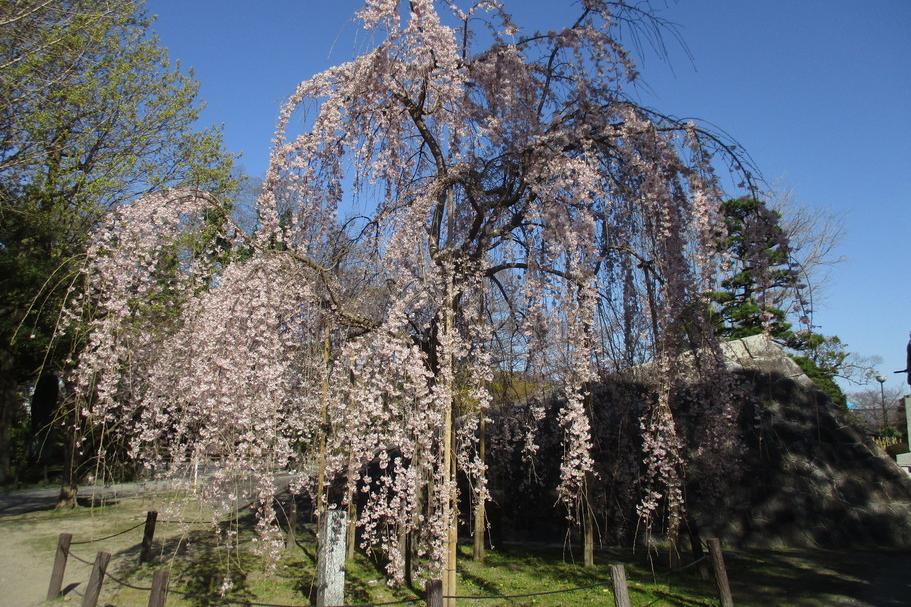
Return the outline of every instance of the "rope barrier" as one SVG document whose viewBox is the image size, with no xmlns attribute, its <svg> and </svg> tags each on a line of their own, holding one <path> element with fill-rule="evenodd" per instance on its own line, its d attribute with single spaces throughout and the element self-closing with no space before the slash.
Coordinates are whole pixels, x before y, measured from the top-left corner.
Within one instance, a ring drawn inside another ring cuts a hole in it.
<svg viewBox="0 0 911 607">
<path fill-rule="evenodd" d="M 524 593 L 509 595 L 443 595 L 444 599 L 485 600 L 524 598 L 547 595 L 564 593 L 609 586 L 612 586 L 612 581 L 609 580 L 589 585 L 553 590 Z"/>
<path fill-rule="evenodd" d="M 444 595 L 443 599 L 477 600 L 508 600 L 573 592 L 590 589 L 612 586 L 612 580 L 605 580 L 592 584 L 561 589 L 502 595 Z M 169 592 L 190 599 L 201 599 L 225 605 L 239 605 L 247 607 L 310 607 L 303 604 L 270 603 L 183 592 L 172 588 Z M 418 597 L 408 599 L 403 599 L 381 602 L 338 605 L 330 607 L 380 607 L 423 603 L 425 599 Z M 152 591 L 152 587 L 137 586 L 121 579 L 107 572 L 106 578 L 121 586 L 135 590 L 146 592 Z M 78 561 L 87 565 L 95 565 L 92 561 L 86 560 L 71 551 L 68 554 Z M 707 557 L 702 557 L 674 571 L 675 573 L 681 571 L 697 564 Z M 659 597 L 643 607 L 650 607 L 663 599 Z M 633 587 L 640 592 L 644 590 Z"/>
<path fill-rule="evenodd" d="M 222 600 L 223 604 L 238 605 L 253 607 L 310 607 L 309 603 L 305 605 L 303 604 L 288 604 L 266 603 L 244 600 L 222 599 L 215 598 L 216 601 Z M 326 607 L 381 607 L 395 605 L 413 604 L 419 602 L 423 603 L 424 599 L 418 598 L 410 599 L 382 602 L 338 605 L 328 606 Z M 211 601 L 213 597 L 200 597 L 198 596 L 194 598 L 209 598 Z"/>
<path fill-rule="evenodd" d="M 671 570 L 666 573 L 671 574 L 675 574 L 681 572 L 690 568 L 694 566 L 707 559 L 708 557 L 707 555 L 703 555 L 703 556 L 681 567 Z"/>
<path fill-rule="evenodd" d="M 612 580 L 605 580 L 591 584 L 561 589 L 502 595 L 444 595 L 443 599 L 476 600 L 508 600 L 565 593 L 612 586 Z M 249 607 L 309 607 L 302 604 L 291 604 L 269 603 L 184 592 L 172 588 L 169 592 L 190 599 L 201 599 L 226 605 L 239 605 Z M 400 599 L 391 601 L 340 605 L 330 607 L 380 607 L 423 603 L 425 599 L 418 597 L 408 599 Z M 107 573 L 106 578 L 121 586 L 135 590 L 147 592 L 152 591 L 151 587 L 136 586 L 111 574 Z M 704 556 L 668 573 L 677 573 L 696 565 L 708 557 Z M 70 550 L 67 554 L 83 564 L 93 566 L 94 562 L 84 559 Z M 663 599 L 659 598 L 643 606 L 648 607 Z M 636 588 L 640 592 L 644 590 Z"/>
<path fill-rule="evenodd" d="M 508 600 L 573 592 L 597 588 L 610 587 L 613 594 L 612 580 L 604 580 L 592 584 L 560 589 L 504 595 L 444 595 L 443 599 L 477 600 Z M 249 607 L 309 607 L 305 605 L 269 603 L 183 592 L 173 589 L 168 592 L 190 599 L 200 599 L 225 605 L 239 605 Z M 425 599 L 418 597 L 408 599 L 400 599 L 391 601 L 342 605 L 331 607 L 379 607 L 423 603 Z M 136 525 L 105 537 L 95 539 L 71 542 L 71 545 L 82 545 L 94 543 L 117 537 L 139 528 L 146 524 L 144 520 Z M 137 586 L 110 574 L 106 574 L 106 578 L 123 587 L 150 593 L 151 587 Z M 707 559 L 707 554 L 687 564 L 664 573 L 669 576 L 686 570 Z M 159 520 L 158 523 L 211 525 L 213 521 L 191 521 Z M 67 554 L 82 564 L 93 566 L 93 562 L 85 559 L 69 550 Z M 649 607 L 662 599 L 658 598 L 644 606 Z M 231 521 L 219 521 L 214 524 L 223 524 Z M 642 593 L 643 589 L 636 589 Z"/>
<path fill-rule="evenodd" d="M 655 591 L 650 589 L 639 582 L 631 581 L 629 583 L 629 589 L 641 593 L 645 594 Z M 650 607 L 663 600 L 667 600 L 666 597 L 660 596 L 642 606 L 643 607 Z M 713 607 L 717 604 L 714 602 L 702 602 L 697 599 L 693 604 L 696 605 L 701 605 L 707 607 Z M 694 561 L 694 563 L 699 561 Z"/>
<path fill-rule="evenodd" d="M 171 524 L 196 525 L 213 525 L 212 521 L 192 520 L 188 521 L 174 520 L 163 519 L 159 519 L 156 523 Z M 214 524 L 219 525 L 223 524 L 227 521 L 216 521 Z"/>
<path fill-rule="evenodd" d="M 144 521 L 134 526 L 129 528 L 105 537 L 90 539 L 91 540 L 76 541 L 72 541 L 70 545 L 81 545 L 99 542 L 119 536 L 129 532 L 143 526 L 144 525 Z"/>
<path fill-rule="evenodd" d="M 70 551 L 68 554 L 68 556 L 72 557 L 78 561 L 85 564 L 90 565 L 94 565 L 93 561 L 89 561 L 80 557 L 74 553 Z"/>
<path fill-rule="evenodd" d="M 612 586 L 613 584 L 612 580 L 595 583 L 590 585 L 567 588 L 563 589 L 507 595 L 447 595 L 442 598 L 473 600 L 512 599 L 563 593 L 596 588 Z M 668 574 L 679 573 L 699 563 L 709 557 L 704 556 L 682 567 L 669 571 Z"/>
<path fill-rule="evenodd" d="M 174 594 L 191 599 L 203 599 L 207 601 L 227 605 L 240 605 L 246 607 L 310 607 L 310 603 L 304 604 L 272 603 L 259 602 L 243 599 L 234 599 L 226 597 L 188 593 L 176 590 L 169 590 L 169 594 Z M 421 598 L 413 598 L 382 602 L 351 604 L 328 606 L 326 607 L 382 607 L 394 605 L 401 605 L 417 603 L 423 603 L 425 599 Z"/>
<path fill-rule="evenodd" d="M 83 559 L 71 551 L 68 551 L 67 555 L 86 565 L 93 566 L 94 562 Z"/>
<path fill-rule="evenodd" d="M 142 591 L 151 591 L 152 587 L 144 587 L 136 586 L 117 577 L 107 572 L 105 574 L 105 580 L 110 580 L 119 585 L 132 589 Z M 78 561 L 87 565 L 94 565 L 94 562 L 84 559 L 72 551 L 68 551 L 68 557 L 71 557 Z M 189 597 L 193 597 L 193 595 L 171 590 L 171 592 Z M 196 595 L 196 598 L 205 598 L 201 595 Z"/>
<path fill-rule="evenodd" d="M 239 605 L 247 607 L 309 607 L 309 604 L 284 604 L 259 602 L 242 599 L 234 599 L 210 595 L 185 592 L 170 588 L 169 594 L 175 594 L 190 599 L 201 599 L 226 605 Z M 339 605 L 330 607 L 382 607 L 386 606 L 411 604 L 425 601 L 421 598 L 411 598 L 382 602 Z M 152 587 L 138 586 L 124 580 L 106 571 L 105 580 L 109 580 L 120 586 L 143 592 L 152 592 Z M 67 551 L 68 556 L 85 565 L 94 566 L 94 562 L 83 558 L 71 551 Z"/>
<path fill-rule="evenodd" d="M 403 599 L 391 601 L 372 603 L 329 606 L 330 607 L 380 607 L 392 605 L 420 603 L 426 602 L 424 598 L 417 597 L 410 599 Z M 280 607 L 278 606 L 271 606 L 274 607 Z"/>
<path fill-rule="evenodd" d="M 105 580 L 109 579 L 119 585 L 135 590 L 149 592 L 153 589 L 150 587 L 144 587 L 136 586 L 120 579 L 109 573 L 105 573 Z"/>
</svg>

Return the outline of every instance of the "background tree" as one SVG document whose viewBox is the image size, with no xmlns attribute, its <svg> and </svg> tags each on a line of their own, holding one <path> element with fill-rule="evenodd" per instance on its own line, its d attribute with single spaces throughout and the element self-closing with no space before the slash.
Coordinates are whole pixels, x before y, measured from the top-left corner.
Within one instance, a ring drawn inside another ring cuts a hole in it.
<svg viewBox="0 0 911 607">
<path fill-rule="evenodd" d="M 878 387 L 849 393 L 848 398 L 851 404 L 851 411 L 863 419 L 868 426 L 881 436 L 893 433 L 900 438 L 908 432 L 904 425 L 903 390 L 896 387 L 889 387 L 882 390 Z"/>
<path fill-rule="evenodd" d="M 842 218 L 825 209 L 816 207 L 810 208 L 797 202 L 791 192 L 785 191 L 777 194 L 769 204 L 780 216 L 780 223 L 789 244 L 791 262 L 797 270 L 801 287 L 798 298 L 791 301 L 790 311 L 791 315 L 806 316 L 809 320 L 809 325 L 813 325 L 813 313 L 817 305 L 825 300 L 825 290 L 830 278 L 829 273 L 832 267 L 846 259 L 837 252 L 846 231 Z"/>
<path fill-rule="evenodd" d="M 793 359 L 816 384 L 818 388 L 828 395 L 837 405 L 846 407 L 848 401 L 846 396 L 835 380 L 840 378 L 849 384 L 862 385 L 867 384 L 876 376 L 875 367 L 882 362 L 878 356 L 866 357 L 848 350 L 848 346 L 837 336 L 827 336 L 808 330 L 804 330 L 795 334 L 793 347 L 799 352 Z"/>
<path fill-rule="evenodd" d="M 106 211 L 140 194 L 180 183 L 223 195 L 235 186 L 231 173 L 232 157 L 223 150 L 218 129 L 196 131 L 193 126 L 201 108 L 197 99 L 198 83 L 171 63 L 149 28 L 151 21 L 133 0 L 34 2 L 4 2 L 0 8 L 0 246 L 0 346 L 11 361 L 11 376 L 16 388 L 0 407 L 18 409 L 41 372 L 55 377 L 80 346 L 78 339 L 55 339 L 61 305 L 67 293 L 79 287 L 78 274 L 88 237 Z"/>
</svg>

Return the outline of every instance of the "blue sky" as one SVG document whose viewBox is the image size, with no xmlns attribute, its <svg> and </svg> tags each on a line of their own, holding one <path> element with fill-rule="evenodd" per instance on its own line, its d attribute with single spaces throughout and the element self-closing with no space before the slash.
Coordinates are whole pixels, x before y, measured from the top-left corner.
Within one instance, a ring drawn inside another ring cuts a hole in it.
<svg viewBox="0 0 911 607">
<path fill-rule="evenodd" d="M 905 367 L 904 353 L 911 325 L 911 94 L 911 0 L 811 1 L 683 0 L 652 3 L 663 17 L 675 23 L 692 56 L 692 62 L 670 37 L 668 63 L 649 53 L 640 62 L 643 81 L 638 95 L 643 102 L 667 113 L 708 120 L 735 138 L 750 154 L 769 185 L 790 191 L 798 204 L 842 217 L 847 232 L 838 253 L 847 259 L 833 269 L 815 318 L 824 333 L 839 335 L 853 352 L 883 356 L 881 370 L 895 387 L 902 381 L 892 371 Z M 223 124 L 228 147 L 243 154 L 241 162 L 248 174 L 263 175 L 279 106 L 302 79 L 350 57 L 366 43 L 351 16 L 360 3 L 352 0 L 319 1 L 299 0 L 150 0 L 147 6 L 163 45 L 186 67 L 192 67 L 207 105 L 202 124 Z M 563 24 L 577 12 L 572 2 L 557 0 L 506 2 L 521 27 L 545 28 Z"/>
</svg>

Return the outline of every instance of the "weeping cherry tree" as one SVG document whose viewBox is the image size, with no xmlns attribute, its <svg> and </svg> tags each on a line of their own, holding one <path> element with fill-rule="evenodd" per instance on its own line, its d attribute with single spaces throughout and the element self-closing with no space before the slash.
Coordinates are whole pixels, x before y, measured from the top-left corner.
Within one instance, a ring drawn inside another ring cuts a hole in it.
<svg viewBox="0 0 911 607">
<path fill-rule="evenodd" d="M 715 170 L 723 166 L 750 182 L 742 161 L 720 137 L 692 123 L 677 121 L 634 103 L 626 92 L 637 80 L 636 66 L 620 41 L 625 30 L 653 40 L 663 24 L 634 4 L 583 0 L 573 21 L 554 31 L 524 32 L 496 0 L 466 6 L 428 1 L 368 0 L 356 16 L 377 41 L 370 51 L 301 82 L 280 113 L 254 232 L 244 232 L 224 216 L 219 240 L 198 237 L 217 200 L 196 191 L 170 191 L 143 198 L 114 212 L 96 236 L 84 270 L 85 292 L 68 309 L 91 336 L 73 377 L 86 418 L 128 438 L 133 456 L 157 474 L 183 478 L 199 460 L 218 460 L 216 471 L 199 491 L 224 511 L 237 496 L 237 478 L 253 479 L 262 550 L 274 553 L 282 548 L 273 505 L 276 470 L 293 474 L 292 490 L 314 493 L 318 508 L 356 508 L 363 548 L 383 554 L 391 581 L 401 582 L 419 562 L 421 575 L 444 579 L 444 594 L 454 594 L 458 509 L 457 474 L 469 479 L 473 502 L 481 509 L 488 495 L 478 432 L 487 416 L 495 373 L 519 371 L 543 379 L 562 399 L 563 457 L 557 494 L 572 524 L 585 522 L 593 470 L 588 386 L 601 375 L 647 361 L 656 372 L 655 396 L 641 417 L 645 491 L 638 510 L 646 529 L 658 525 L 673 542 L 684 514 L 682 444 L 669 406 L 684 349 L 701 352 L 700 374 L 724 375 L 706 312 L 726 233 L 718 211 L 723 196 Z M 706 395 L 705 414 L 715 420 L 697 448 L 720 454 L 731 445 L 732 414 L 723 388 Z M 143 304 L 164 291 L 176 312 L 163 321 Z M 239 253 L 227 258 L 211 254 L 215 242 L 228 243 Z M 508 368 L 501 355 L 503 338 L 511 341 Z"/>
</svg>

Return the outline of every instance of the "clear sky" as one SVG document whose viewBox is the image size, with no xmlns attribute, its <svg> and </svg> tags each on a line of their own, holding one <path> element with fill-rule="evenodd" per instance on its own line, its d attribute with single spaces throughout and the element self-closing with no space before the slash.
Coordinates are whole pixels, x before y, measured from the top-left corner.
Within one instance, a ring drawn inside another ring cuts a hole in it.
<svg viewBox="0 0 911 607">
<path fill-rule="evenodd" d="M 838 252 L 847 259 L 833 269 L 814 319 L 824 333 L 839 335 L 853 352 L 883 357 L 880 369 L 894 387 L 902 380 L 891 372 L 905 367 L 905 350 L 911 323 L 911 0 L 805 0 L 799 1 L 685 0 L 652 3 L 661 15 L 675 24 L 692 57 L 692 62 L 670 36 L 667 64 L 649 53 L 640 64 L 643 80 L 639 95 L 644 103 L 671 114 L 708 120 L 735 138 L 750 153 L 766 182 L 777 189 L 788 189 L 798 204 L 841 216 L 847 232 Z M 223 124 L 228 147 L 243 154 L 241 162 L 248 174 L 263 175 L 279 106 L 300 81 L 329 66 L 345 60 L 364 47 L 364 37 L 351 17 L 360 3 L 353 0 L 149 0 L 148 11 L 158 17 L 155 28 L 173 58 L 194 69 L 207 105 L 201 123 Z M 506 1 L 519 26 L 544 29 L 562 24 L 578 12 L 573 2 L 558 0 Z"/>
</svg>

